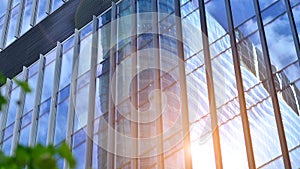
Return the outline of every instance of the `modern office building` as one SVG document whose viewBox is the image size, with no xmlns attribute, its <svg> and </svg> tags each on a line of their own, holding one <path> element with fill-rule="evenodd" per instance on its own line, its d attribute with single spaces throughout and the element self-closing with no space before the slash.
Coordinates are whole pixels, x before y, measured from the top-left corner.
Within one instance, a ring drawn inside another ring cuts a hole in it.
<svg viewBox="0 0 300 169">
<path fill-rule="evenodd" d="M 8 78 L 6 84 L 1 85 L 1 93 L 9 100 L 0 113 L 0 148 L 7 155 L 13 154 L 17 144 L 32 146 L 39 143 L 44 145 L 51 144 L 57 145 L 67 142 L 77 160 L 77 168 L 157 168 L 176 169 L 203 168 L 207 169 L 216 168 L 246 168 L 253 169 L 300 168 L 300 48 L 299 44 L 300 14 L 300 0 L 123 0 L 117 1 L 95 0 L 4 0 L 0 2 L 0 71 Z M 27 81 L 33 90 L 27 94 L 14 83 L 13 78 Z M 63 160 L 59 160 L 59 168 L 69 168 Z"/>
</svg>

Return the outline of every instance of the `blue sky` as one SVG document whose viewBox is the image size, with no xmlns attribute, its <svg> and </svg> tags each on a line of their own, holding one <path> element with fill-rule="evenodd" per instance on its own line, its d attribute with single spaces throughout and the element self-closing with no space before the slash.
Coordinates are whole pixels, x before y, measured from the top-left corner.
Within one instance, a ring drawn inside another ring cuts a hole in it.
<svg viewBox="0 0 300 169">
<path fill-rule="evenodd" d="M 276 66 L 279 69 L 297 60 L 297 56 L 289 23 L 287 14 L 284 14 L 273 22 L 265 27 L 265 31 L 270 55 L 272 64 Z M 253 0 L 231 0 L 232 9 L 234 21 L 235 26 L 239 25 L 247 19 L 255 15 Z M 207 5 L 207 10 L 223 27 L 223 28 L 227 29 L 227 20 L 225 10 L 224 0 L 211 0 Z M 276 17 L 281 13 L 286 10 L 286 8 L 283 0 L 278 0 L 274 6 L 262 13 L 263 19 L 264 24 Z M 299 78 L 300 72 L 299 64 L 295 64 L 288 69 L 284 72 L 289 76 L 290 82 L 298 78 Z M 242 31 L 247 34 L 257 28 L 257 24 L 255 18 L 248 22 L 243 27 Z M 296 23 L 298 26 L 298 31 L 300 31 L 300 7 L 298 7 L 293 9 L 293 13 L 295 18 Z M 261 49 L 260 40 L 257 32 L 255 35 L 250 37 L 255 46 Z M 277 0 L 259 0 L 261 9 L 263 9 Z M 300 2 L 299 0 L 291 0 L 292 5 L 296 3 Z M 297 86 L 300 87 L 300 83 L 298 81 Z"/>
</svg>

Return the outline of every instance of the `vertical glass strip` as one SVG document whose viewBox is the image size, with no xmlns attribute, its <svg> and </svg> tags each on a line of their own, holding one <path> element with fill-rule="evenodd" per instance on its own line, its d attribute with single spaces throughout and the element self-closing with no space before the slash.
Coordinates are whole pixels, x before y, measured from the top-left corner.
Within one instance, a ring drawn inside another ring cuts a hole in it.
<svg viewBox="0 0 300 169">
<path fill-rule="evenodd" d="M 288 151 L 286 139 L 282 121 L 282 119 L 279 106 L 278 99 L 274 83 L 274 79 L 273 79 L 271 63 L 267 44 L 266 39 L 265 31 L 264 30 L 262 18 L 260 10 L 260 5 L 258 1 L 259 0 L 254 0 L 254 4 L 257 20 L 260 35 L 260 39 L 262 43 L 262 50 L 264 55 L 265 63 L 267 68 L 268 84 L 270 88 L 270 93 L 272 100 L 275 117 L 277 126 L 277 128 L 280 140 L 280 144 L 283 156 L 284 164 L 284 165 L 286 169 L 290 169 L 291 165 Z"/>
<path fill-rule="evenodd" d="M 209 45 L 209 38 L 208 34 L 206 17 L 204 0 L 199 0 L 200 21 L 202 33 L 203 48 L 204 52 L 204 56 L 206 72 L 206 76 L 208 92 L 209 105 L 210 109 L 211 117 L 211 124 L 213 137 L 213 141 L 215 154 L 215 158 L 216 168 L 220 168 L 221 169 L 223 168 L 221 152 L 220 143 L 220 139 L 218 125 L 218 121 L 216 108 L 216 104 L 214 86 L 212 71 L 211 59 Z"/>
</svg>

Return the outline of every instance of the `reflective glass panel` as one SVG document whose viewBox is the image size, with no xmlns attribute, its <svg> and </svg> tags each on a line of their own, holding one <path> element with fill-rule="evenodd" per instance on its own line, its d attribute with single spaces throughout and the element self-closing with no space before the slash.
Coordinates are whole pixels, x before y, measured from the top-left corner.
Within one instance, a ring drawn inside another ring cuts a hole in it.
<svg viewBox="0 0 300 169">
<path fill-rule="evenodd" d="M 46 8 L 47 0 L 40 0 L 38 1 L 37 12 L 37 19 L 36 23 L 38 23 L 47 16 L 46 12 Z"/>
<path fill-rule="evenodd" d="M 11 11 L 9 24 L 7 36 L 6 46 L 10 45 L 15 39 L 15 33 L 17 21 L 19 10 L 20 4 L 18 4 L 12 8 Z"/>
<path fill-rule="evenodd" d="M 58 144 L 65 139 L 66 135 L 67 122 L 68 108 L 69 99 L 68 99 L 59 104 L 57 110 L 56 118 L 55 133 L 54 143 L 55 145 Z"/>
<path fill-rule="evenodd" d="M 32 0 L 25 0 L 25 6 L 22 22 L 21 31 L 21 35 L 28 31 L 31 28 L 30 23 L 31 12 L 32 4 Z"/>
</svg>

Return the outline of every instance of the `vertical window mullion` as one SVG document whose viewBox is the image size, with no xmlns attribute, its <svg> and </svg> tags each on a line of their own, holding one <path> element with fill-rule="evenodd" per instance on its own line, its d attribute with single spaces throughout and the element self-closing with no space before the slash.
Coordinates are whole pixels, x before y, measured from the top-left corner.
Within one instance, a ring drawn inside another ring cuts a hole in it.
<svg viewBox="0 0 300 169">
<path fill-rule="evenodd" d="M 190 127 L 189 119 L 188 100 L 187 94 L 186 77 L 184 57 L 184 50 L 182 34 L 181 12 L 180 4 L 179 0 L 174 0 L 176 27 L 177 48 L 179 77 L 180 95 L 182 122 L 182 128 L 184 136 L 183 140 L 183 144 L 185 164 L 185 168 L 187 169 L 191 169 L 192 167 L 192 159 L 190 149 L 191 149 L 190 138 L 190 131 L 189 133 Z"/>
<path fill-rule="evenodd" d="M 50 110 L 48 126 L 47 142 L 48 146 L 49 144 L 53 144 L 54 141 L 55 125 L 57 110 L 57 100 L 59 88 L 60 77 L 61 73 L 62 57 L 62 46 L 60 42 L 57 42 L 55 65 L 54 72 L 54 76 L 51 100 L 50 106 Z"/>
<path fill-rule="evenodd" d="M 76 90 L 78 73 L 78 66 L 79 54 L 80 44 L 79 46 L 80 40 L 80 34 L 78 30 L 76 29 L 75 28 L 74 39 L 73 57 L 72 70 L 72 74 L 70 88 L 70 92 L 69 101 L 68 106 L 69 104 L 67 122 L 66 137 L 66 141 L 70 148 L 72 147 L 72 135 L 74 128 L 75 110 Z M 64 168 L 68 168 L 68 165 L 66 161 L 64 159 Z"/>
<path fill-rule="evenodd" d="M 16 115 L 14 128 L 13 133 L 12 145 L 10 154 L 13 155 L 18 144 L 20 135 L 21 123 L 21 118 L 23 115 L 24 106 L 25 100 L 25 92 L 22 88 L 19 95 L 19 102 L 17 110 L 17 114 Z M 23 77 L 22 81 L 27 81 L 28 79 L 28 69 L 25 67 L 23 67 L 23 73 L 22 71 Z"/>
<path fill-rule="evenodd" d="M 20 6 L 18 14 L 17 22 L 16 24 L 15 35 L 13 35 L 17 38 L 19 38 L 22 27 L 22 23 L 23 17 L 25 10 L 24 12 L 25 8 L 25 0 L 20 0 Z"/>
<path fill-rule="evenodd" d="M 153 15 L 152 24 L 152 28 L 154 33 L 153 38 L 153 49 L 154 49 L 153 53 L 155 60 L 154 62 L 156 66 L 160 69 L 161 65 L 160 61 L 159 42 L 159 33 L 158 14 L 159 16 L 158 9 L 158 1 L 156 0 L 152 0 L 152 9 L 154 13 Z M 158 140 L 156 148 L 157 148 L 157 167 L 163 169 L 164 167 L 164 156 L 165 156 L 164 152 L 164 148 L 163 127 L 163 117 L 159 115 L 159 118 L 155 125 L 157 126 L 156 133 L 156 134 L 160 136 Z M 161 82 L 161 75 L 160 70 L 155 70 L 154 73 L 154 88 L 160 90 L 158 91 L 162 91 Z M 159 113 L 163 113 L 162 110 L 162 97 L 161 93 L 157 96 L 156 96 L 155 100 L 157 100 L 156 105 L 156 109 Z"/>
<path fill-rule="evenodd" d="M 30 131 L 30 135 L 28 145 L 31 146 L 35 145 L 36 141 L 37 131 L 37 120 L 39 113 L 39 108 L 41 100 L 42 94 L 43 83 L 45 66 L 45 57 L 42 55 L 40 55 L 39 66 L 39 71 L 36 90 L 34 101 L 34 106 L 32 116 L 32 123 Z"/>
<path fill-rule="evenodd" d="M 132 35 L 130 40 L 131 42 L 130 50 L 133 55 L 132 56 L 132 64 L 133 72 L 128 72 L 134 74 L 135 76 L 136 71 L 136 67 L 133 66 L 138 64 L 137 63 L 137 4 L 137 0 L 130 0 L 131 11 L 131 26 L 132 24 L 131 35 Z M 132 112 L 130 116 L 135 116 L 130 118 L 135 120 L 130 120 L 130 127 L 131 131 L 130 135 L 134 138 L 138 138 L 138 129 L 139 127 L 137 122 L 138 116 L 138 114 L 134 113 L 136 111 L 132 110 L 130 111 Z M 138 108 L 138 93 L 135 91 L 139 90 L 137 89 L 138 83 L 138 77 L 133 80 L 134 87 L 135 85 L 134 93 L 135 93 L 131 100 L 132 104 Z M 132 156 L 135 157 L 139 154 L 138 149 L 139 145 L 137 139 L 132 139 L 134 140 L 130 146 L 132 146 L 133 147 L 131 151 Z M 133 158 L 130 162 L 131 168 L 135 169 L 139 168 L 138 160 L 137 158 Z"/>
<path fill-rule="evenodd" d="M 251 137 L 250 133 L 250 129 L 247 112 L 246 103 L 244 94 L 244 90 L 240 65 L 240 59 L 238 53 L 236 42 L 235 32 L 234 29 L 233 20 L 231 7 L 230 0 L 225 0 L 226 10 L 227 15 L 229 32 L 230 38 L 231 47 L 232 51 L 233 59 L 235 74 L 236 81 L 238 93 L 238 98 L 240 106 L 240 112 L 242 120 L 242 123 L 244 134 L 245 143 L 247 155 L 249 169 L 254 169 L 256 168 L 255 163 L 253 150 Z"/>
<path fill-rule="evenodd" d="M 7 79 L 5 87 L 6 88 L 4 97 L 6 98 L 7 102 L 7 104 L 3 105 L 2 110 L 3 110 L 2 113 L 3 113 L 0 120 L 0 149 L 2 149 L 3 142 L 4 136 L 5 131 L 3 130 L 5 129 L 7 120 L 9 107 L 10 103 L 10 99 L 12 90 L 12 81 L 9 79 Z"/>
<path fill-rule="evenodd" d="M 260 39 L 262 44 L 262 48 L 263 56 L 265 61 L 267 73 L 268 81 L 268 87 L 270 91 L 270 94 L 272 101 L 277 128 L 279 137 L 282 154 L 285 168 L 287 169 L 291 169 L 291 165 L 290 161 L 289 152 L 287 146 L 286 138 L 283 125 L 277 94 L 275 87 L 272 71 L 272 67 L 267 43 L 263 24 L 260 8 L 258 0 L 253 0 L 255 9 L 258 27 L 259 31 Z"/>
<path fill-rule="evenodd" d="M 47 0 L 46 7 L 46 11 L 47 15 L 50 15 L 52 12 L 52 4 L 53 0 Z"/>
<path fill-rule="evenodd" d="M 93 149 L 94 119 L 95 106 L 96 90 L 96 77 L 97 67 L 98 47 L 98 18 L 95 16 L 93 16 L 93 25 L 92 36 L 91 55 L 90 76 L 89 84 L 88 111 L 87 126 L 86 145 L 85 164 L 85 168 L 91 168 L 92 166 L 92 162 L 93 156 L 92 158 Z"/>
<path fill-rule="evenodd" d="M 30 24 L 31 26 L 35 26 L 36 22 L 37 15 L 37 11 L 39 0 L 32 0 L 32 4 L 31 15 Z"/>
<path fill-rule="evenodd" d="M 214 147 L 215 159 L 216 168 L 221 169 L 223 168 L 221 151 L 220 144 L 220 138 L 218 124 L 215 95 L 213 77 L 210 53 L 210 50 L 208 38 L 208 34 L 206 17 L 205 8 L 205 4 L 204 0 L 199 0 L 199 6 L 200 20 L 202 36 L 202 40 L 204 53 L 204 58 L 206 73 L 207 87 L 209 103 L 209 108 L 211 116 L 211 122 L 213 142 Z"/>
<path fill-rule="evenodd" d="M 292 33 L 295 46 L 296 51 L 298 58 L 299 66 L 300 64 L 300 47 L 299 38 L 295 22 L 293 13 L 292 12 L 291 3 L 290 5 L 290 0 L 283 0 L 285 1 L 286 9 L 289 20 L 290 25 Z"/>
<path fill-rule="evenodd" d="M 116 65 L 116 50 L 116 46 L 115 44 L 117 36 L 117 30 L 116 17 L 117 19 L 116 12 L 116 5 L 113 1 L 112 4 L 111 23 L 111 29 L 110 56 L 110 72 L 109 77 L 111 81 L 115 71 Z M 114 156 L 115 148 L 115 137 L 113 132 L 108 131 L 108 151 L 109 149 L 107 156 L 107 169 L 114 168 L 115 154 Z M 116 92 L 111 92 L 111 91 L 116 89 L 111 89 L 111 87 L 116 87 L 110 85 L 109 88 L 109 107 L 108 111 L 109 113 L 108 122 L 110 127 L 107 128 L 110 128 L 115 129 L 115 107 L 113 104 L 113 96 L 111 96 L 111 94 Z"/>
<path fill-rule="evenodd" d="M 7 39 L 8 31 L 9 27 L 10 19 L 12 8 L 13 0 L 9 0 L 7 7 L 5 16 L 3 26 L 2 35 L 0 41 L 0 49 L 4 49 Z"/>
</svg>

